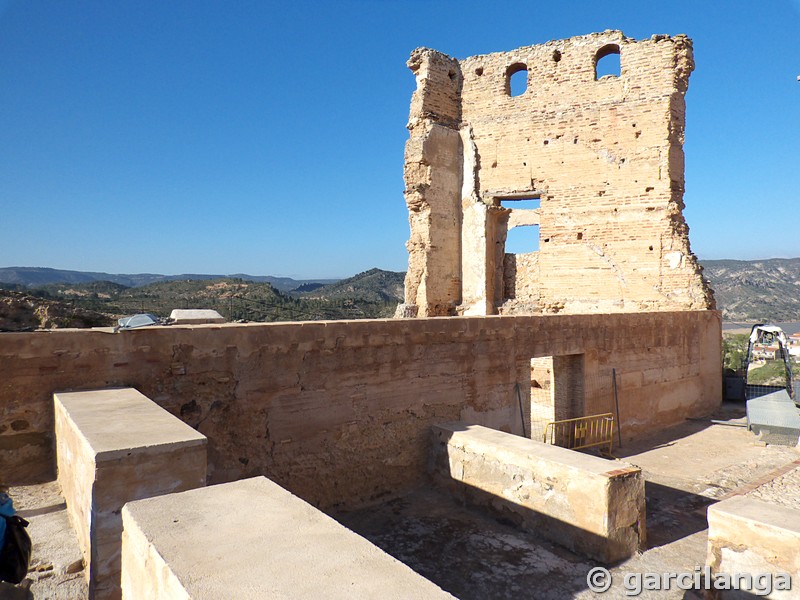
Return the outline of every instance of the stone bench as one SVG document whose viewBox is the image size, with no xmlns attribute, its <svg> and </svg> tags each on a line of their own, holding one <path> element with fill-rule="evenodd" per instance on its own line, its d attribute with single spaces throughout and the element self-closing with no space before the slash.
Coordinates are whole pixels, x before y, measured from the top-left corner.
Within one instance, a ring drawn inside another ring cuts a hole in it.
<svg viewBox="0 0 800 600">
<path fill-rule="evenodd" d="M 453 598 L 435 585 L 364 539 L 265 477 L 248 479 L 129 503 L 123 508 L 122 589 L 124 599 L 249 600 L 259 598 L 357 599 L 414 598 Z"/>
<path fill-rule="evenodd" d="M 58 479 L 67 503 L 67 511 L 78 538 L 86 563 L 91 597 L 97 599 L 120 598 L 121 509 L 126 502 L 205 485 L 207 467 L 206 438 L 133 388 L 119 388 L 54 394 Z"/>
<path fill-rule="evenodd" d="M 466 503 L 488 507 L 520 526 L 570 549 L 605 563 L 609 563 L 632 556 L 645 546 L 645 498 L 644 479 L 640 469 L 615 462 L 480 426 L 463 423 L 449 423 L 433 426 L 433 471 L 436 482 Z"/>
<path fill-rule="evenodd" d="M 777 587 L 777 574 L 782 573 L 791 575 L 793 591 L 776 589 L 770 594 L 769 598 L 797 598 L 797 588 L 800 584 L 800 510 L 769 503 L 745 496 L 735 496 L 710 506 L 707 511 L 708 525 L 708 544 L 707 565 L 713 574 L 749 575 L 754 578 L 753 584 L 755 588 L 765 583 L 756 580 L 757 575 L 771 574 L 773 586 Z M 741 589 L 747 589 L 747 585 L 742 585 Z M 715 597 L 712 591 L 709 597 Z"/>
</svg>

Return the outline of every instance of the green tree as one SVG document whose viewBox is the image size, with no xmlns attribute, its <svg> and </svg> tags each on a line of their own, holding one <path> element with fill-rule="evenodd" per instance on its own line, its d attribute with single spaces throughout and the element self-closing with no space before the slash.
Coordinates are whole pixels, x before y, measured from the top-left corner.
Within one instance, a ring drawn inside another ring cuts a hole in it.
<svg viewBox="0 0 800 600">
<path fill-rule="evenodd" d="M 784 386 L 786 382 L 786 375 L 785 366 L 782 360 L 772 360 L 766 362 L 763 366 L 755 367 L 749 370 L 747 378 L 747 383 L 751 385 L 773 385 Z"/>
<path fill-rule="evenodd" d="M 729 370 L 736 372 L 740 372 L 746 357 L 749 336 L 746 334 L 736 334 L 732 335 L 724 335 L 722 347 L 723 353 L 723 367 L 726 371 Z"/>
</svg>

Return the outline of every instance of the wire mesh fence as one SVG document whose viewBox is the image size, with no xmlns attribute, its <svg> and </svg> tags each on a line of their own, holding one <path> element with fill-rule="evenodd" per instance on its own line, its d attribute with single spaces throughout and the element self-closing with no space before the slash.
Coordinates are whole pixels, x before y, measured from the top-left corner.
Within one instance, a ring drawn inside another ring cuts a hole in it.
<svg viewBox="0 0 800 600">
<path fill-rule="evenodd" d="M 800 382 L 796 379 L 793 386 L 789 388 L 783 385 L 769 385 L 747 384 L 744 385 L 744 400 L 750 400 L 778 393 L 784 393 L 794 400 L 797 400 L 796 387 Z"/>
</svg>

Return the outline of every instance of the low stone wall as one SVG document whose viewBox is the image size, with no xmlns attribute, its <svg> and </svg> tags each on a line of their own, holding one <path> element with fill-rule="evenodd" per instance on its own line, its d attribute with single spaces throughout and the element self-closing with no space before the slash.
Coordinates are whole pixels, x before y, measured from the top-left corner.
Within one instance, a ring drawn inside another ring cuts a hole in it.
<svg viewBox="0 0 800 600">
<path fill-rule="evenodd" d="M 413 599 L 453 598 L 435 585 L 367 541 L 263 476 L 196 490 L 128 503 L 121 512 L 124 525 L 122 549 L 122 597 L 126 600 L 218 600 L 250 600 L 255 598 L 364 599 L 404 598 Z"/>
<path fill-rule="evenodd" d="M 127 388 L 54 394 L 58 477 L 67 505 L 67 511 L 83 552 L 91 597 L 97 600 L 120 598 L 121 507 L 128 501 L 204 486 L 206 478 L 206 438 L 152 402 L 136 390 Z"/>
<path fill-rule="evenodd" d="M 121 386 L 133 387 L 208 437 L 209 483 L 220 483 L 263 474 L 319 507 L 353 506 L 424 483 L 432 424 L 461 420 L 522 434 L 522 414 L 528 415 L 532 357 L 579 355 L 583 376 L 590 382 L 582 399 L 586 415 L 608 412 L 613 407 L 612 368 L 617 369 L 622 436 L 627 440 L 712 411 L 721 402 L 721 322 L 717 311 L 600 315 L 463 317 L 396 320 L 178 326 L 137 329 L 113 333 L 109 330 L 67 330 L 0 334 L 0 473 L 13 482 L 26 483 L 53 475 L 53 392 Z M 515 388 L 518 383 L 522 394 L 522 411 Z"/>
<path fill-rule="evenodd" d="M 450 423 L 434 426 L 433 470 L 436 482 L 468 503 L 489 507 L 522 526 L 559 544 L 605 563 L 628 558 L 643 549 L 645 540 L 645 495 L 644 478 L 640 469 L 604 459 L 479 426 L 462 423 Z"/>
<path fill-rule="evenodd" d="M 740 590 L 747 590 L 747 578 L 742 579 L 737 575 L 748 575 L 753 578 L 751 591 L 757 596 L 765 596 L 767 577 L 772 591 L 767 597 L 775 599 L 797 599 L 800 585 L 800 511 L 744 496 L 735 496 L 708 507 L 708 549 L 707 564 L 713 574 L 728 574 L 742 583 Z M 791 589 L 779 589 L 778 574 L 788 575 L 791 579 Z M 734 597 L 754 597 L 749 594 L 738 596 L 711 591 L 706 596 L 711 599 Z"/>
</svg>

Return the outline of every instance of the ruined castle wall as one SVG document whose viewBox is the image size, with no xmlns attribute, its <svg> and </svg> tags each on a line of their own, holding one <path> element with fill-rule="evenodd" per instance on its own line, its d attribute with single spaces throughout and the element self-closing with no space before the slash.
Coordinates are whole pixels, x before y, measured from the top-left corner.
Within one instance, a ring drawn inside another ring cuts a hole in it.
<svg viewBox="0 0 800 600">
<path fill-rule="evenodd" d="M 92 329 L 0 334 L 0 475 L 6 482 L 28 482 L 53 475 L 53 392 L 119 386 L 132 386 L 208 437 L 209 484 L 264 474 L 316 505 L 353 504 L 420 484 L 424 479 L 431 424 L 460 420 L 521 434 L 522 415 L 529 413 L 531 358 L 539 356 L 582 355 L 584 377 L 596 383 L 583 400 L 586 415 L 608 411 L 612 397 L 611 368 L 617 368 L 623 437 L 629 439 L 711 411 L 721 401 L 720 316 L 711 310 L 672 313 L 458 318 L 162 327 L 109 333 Z M 514 388 L 518 382 L 523 394 L 522 412 Z"/>
<path fill-rule="evenodd" d="M 683 218 L 685 94 L 694 65 L 691 42 L 684 36 L 658 36 L 642 41 L 631 40 L 616 30 L 458 60 L 462 81 L 460 89 L 460 129 L 469 132 L 470 147 L 464 147 L 463 179 L 476 184 L 461 195 L 465 229 L 462 233 L 463 298 L 459 313 L 481 312 L 486 296 L 489 300 L 486 312 L 599 312 L 713 309 L 713 299 L 689 246 L 688 229 Z M 517 262 L 528 267 L 507 274 L 502 248 L 508 226 L 539 224 L 537 261 L 527 258 Z M 620 75 L 595 78 L 596 58 L 610 49 L 619 52 Z M 515 198 L 540 196 L 540 206 L 532 220 L 513 207 Z M 510 72 L 527 67 L 527 90 L 513 97 L 508 86 Z M 487 212 L 486 222 L 467 222 L 467 213 Z M 509 296 L 502 291 L 509 281 L 524 292 Z M 417 82 L 430 95 L 436 82 L 428 80 Z M 488 245 L 485 257 L 481 255 L 481 244 Z M 410 279 L 417 266 L 410 263 Z M 485 261 L 480 269 L 470 264 Z"/>
<path fill-rule="evenodd" d="M 460 115 L 458 96 L 460 85 L 460 71 L 455 61 L 438 52 L 420 50 L 413 55 L 409 63 L 418 81 L 418 88 L 413 97 L 408 127 L 410 134 L 405 151 L 405 196 L 408 208 L 411 236 L 407 244 L 410 265 L 405 284 L 406 303 L 426 307 L 424 316 L 438 316 L 452 314 L 460 299 L 461 280 L 460 273 L 461 216 L 460 199 L 462 180 L 461 162 L 462 158 L 461 139 L 457 126 Z"/>
</svg>

